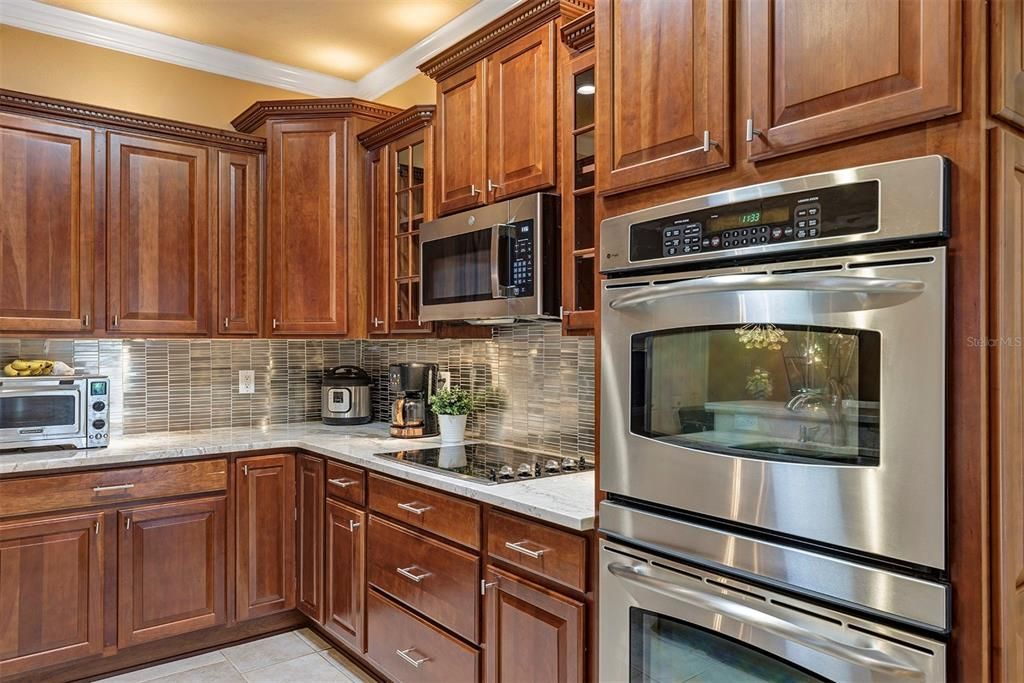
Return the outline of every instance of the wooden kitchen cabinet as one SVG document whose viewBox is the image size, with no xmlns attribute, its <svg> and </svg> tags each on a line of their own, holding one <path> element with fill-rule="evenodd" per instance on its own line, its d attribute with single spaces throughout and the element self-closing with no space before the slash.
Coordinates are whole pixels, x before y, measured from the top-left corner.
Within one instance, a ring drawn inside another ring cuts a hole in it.
<svg viewBox="0 0 1024 683">
<path fill-rule="evenodd" d="M 211 251 L 211 234 L 208 221 L 208 149 L 199 146 L 118 133 L 108 133 L 107 293 L 108 331 L 126 334 L 173 334 L 206 335 L 209 330 L 209 255 Z"/>
<path fill-rule="evenodd" d="M 295 502 L 295 461 L 290 453 L 237 458 L 234 465 L 236 524 L 236 608 L 238 621 L 295 608 L 296 604 L 295 587 L 295 531 L 297 514 Z"/>
<path fill-rule="evenodd" d="M 262 179 L 259 155 L 218 150 L 216 154 L 215 195 L 216 266 L 214 308 L 214 328 L 217 334 L 223 336 L 245 335 L 252 336 L 259 334 L 261 277 L 260 262 L 262 234 L 260 204 Z"/>
<path fill-rule="evenodd" d="M 103 598 L 104 574 L 102 513 L 88 513 L 0 523 L 0 672 L 5 676 L 100 653 L 103 647 Z"/>
<path fill-rule="evenodd" d="M 437 128 L 436 141 L 438 214 L 444 215 L 480 206 L 486 203 L 487 164 L 486 111 L 485 106 L 486 90 L 485 63 L 481 61 L 471 65 L 438 82 L 437 95 Z"/>
<path fill-rule="evenodd" d="M 647 186 L 726 167 L 729 163 L 731 70 L 729 26 L 732 3 L 727 0 L 705 0 L 697 2 L 632 2 L 628 0 L 598 0 L 596 9 L 597 91 L 597 192 L 608 194 Z"/>
<path fill-rule="evenodd" d="M 990 0 L 989 5 L 989 16 L 991 24 L 990 50 L 991 88 L 991 111 L 993 115 L 1024 130 L 1024 5 L 1018 0 Z"/>
<path fill-rule="evenodd" d="M 322 458 L 301 453 L 296 455 L 296 507 L 297 511 L 296 546 L 296 596 L 298 609 L 315 621 L 323 621 L 323 581 L 324 511 L 325 489 L 324 477 L 325 465 Z"/>
<path fill-rule="evenodd" d="M 585 678 L 584 642 L 586 630 L 583 603 L 490 566 L 485 573 L 484 624 L 484 680 L 490 683 L 521 681 L 542 681 L 554 683 L 582 682 Z"/>
<path fill-rule="evenodd" d="M 959 0 L 857 0 L 751 0 L 745 3 L 746 75 L 739 80 L 749 88 L 749 113 L 741 111 L 739 119 L 751 118 L 747 125 L 748 158 L 757 160 L 858 137 L 958 112 L 961 108 L 960 61 L 961 29 Z"/>
<path fill-rule="evenodd" d="M 118 514 L 118 647 L 122 648 L 222 624 L 226 622 L 226 495 L 211 498 L 166 502 L 120 510 Z"/>
<path fill-rule="evenodd" d="M 356 508 L 329 498 L 326 503 L 326 581 L 324 628 L 331 634 L 349 645 L 358 652 L 365 652 L 365 555 L 366 513 Z"/>
<path fill-rule="evenodd" d="M 0 212 L 0 328 L 1 332 L 87 332 L 92 330 L 94 321 L 94 247 L 95 231 L 94 132 L 87 128 L 34 117 L 0 113 Z"/>
</svg>

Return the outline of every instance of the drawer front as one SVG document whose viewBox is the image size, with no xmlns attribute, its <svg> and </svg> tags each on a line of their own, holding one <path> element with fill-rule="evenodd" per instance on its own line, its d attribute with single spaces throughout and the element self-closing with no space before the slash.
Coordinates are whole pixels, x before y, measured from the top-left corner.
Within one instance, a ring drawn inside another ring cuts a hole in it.
<svg viewBox="0 0 1024 683">
<path fill-rule="evenodd" d="M 478 626 L 480 563 L 476 556 L 405 529 L 395 524 L 371 515 L 369 525 L 367 575 L 370 584 L 412 608 L 474 642 L 478 642 Z"/>
<path fill-rule="evenodd" d="M 585 538 L 500 512 L 491 511 L 488 516 L 488 555 L 543 576 L 578 591 L 586 591 L 587 555 L 587 542 Z"/>
<path fill-rule="evenodd" d="M 327 461 L 327 495 L 332 498 L 348 502 L 361 506 L 365 504 L 365 472 L 361 469 L 334 462 Z"/>
<path fill-rule="evenodd" d="M 225 490 L 227 485 L 227 460 L 218 459 L 119 469 L 37 477 L 29 479 L 0 481 L 0 517 L 109 504 L 135 500 Z"/>
<path fill-rule="evenodd" d="M 480 509 L 478 505 L 424 487 L 400 482 L 370 473 L 369 478 L 369 502 L 371 510 L 475 549 L 480 549 Z"/>
<path fill-rule="evenodd" d="M 368 655 L 394 682 L 413 681 L 417 683 L 445 683 L 479 681 L 479 654 L 477 650 L 449 635 L 370 589 L 368 593 Z"/>
</svg>

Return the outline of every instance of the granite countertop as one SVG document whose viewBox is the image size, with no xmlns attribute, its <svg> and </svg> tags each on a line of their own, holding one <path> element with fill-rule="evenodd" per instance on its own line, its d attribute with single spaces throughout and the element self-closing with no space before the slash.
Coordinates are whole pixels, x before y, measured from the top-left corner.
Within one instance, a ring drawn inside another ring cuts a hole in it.
<svg viewBox="0 0 1024 683">
<path fill-rule="evenodd" d="M 229 428 L 195 431 L 177 431 L 112 438 L 110 447 L 102 449 L 0 453 L 0 475 L 35 474 L 52 471 L 160 462 L 170 460 L 267 449 L 301 449 L 398 478 L 426 485 L 576 530 L 592 530 L 595 520 L 595 484 L 593 471 L 564 475 L 532 481 L 487 485 L 433 472 L 375 456 L 376 453 L 437 447 L 438 437 L 413 440 L 390 438 L 385 422 L 349 427 L 328 426 L 315 422 L 258 428 Z"/>
</svg>

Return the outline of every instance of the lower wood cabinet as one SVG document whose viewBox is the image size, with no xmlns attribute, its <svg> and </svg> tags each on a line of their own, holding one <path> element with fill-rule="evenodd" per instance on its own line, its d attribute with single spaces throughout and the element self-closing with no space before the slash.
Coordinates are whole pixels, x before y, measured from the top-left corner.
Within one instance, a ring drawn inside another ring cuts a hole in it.
<svg viewBox="0 0 1024 683">
<path fill-rule="evenodd" d="M 26 521 L 0 523 L 0 671 L 6 676 L 99 653 L 103 646 L 103 590 L 104 578 L 102 514 L 95 512 Z"/>
<path fill-rule="evenodd" d="M 496 568 L 490 567 L 485 572 L 484 637 L 484 680 L 490 683 L 528 681 L 544 681 L 550 683 L 565 683 L 585 680 L 584 637 L 586 629 L 584 603 L 552 591 Z"/>
<path fill-rule="evenodd" d="M 324 460 L 320 457 L 300 453 L 296 455 L 296 508 L 297 512 L 296 527 L 296 595 L 298 609 L 315 621 L 323 622 L 323 570 L 325 474 Z"/>
<path fill-rule="evenodd" d="M 120 510 L 118 514 L 118 647 L 123 648 L 150 641 L 222 624 L 226 621 L 226 495 L 203 499 L 167 502 Z"/>
<path fill-rule="evenodd" d="M 327 631 L 359 652 L 365 652 L 365 545 L 366 513 L 352 506 L 328 499 L 326 503 L 326 536 L 325 597 L 324 601 L 325 615 L 322 624 Z"/>
</svg>

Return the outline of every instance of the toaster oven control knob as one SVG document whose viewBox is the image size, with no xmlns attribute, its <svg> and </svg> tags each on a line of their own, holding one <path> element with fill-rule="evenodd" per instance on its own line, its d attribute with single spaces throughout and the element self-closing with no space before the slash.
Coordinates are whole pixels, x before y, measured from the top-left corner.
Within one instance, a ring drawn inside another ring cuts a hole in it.
<svg viewBox="0 0 1024 683">
<path fill-rule="evenodd" d="M 97 430 L 103 429 L 106 425 L 105 421 L 101 419 L 97 419 L 92 422 L 92 427 Z"/>
<path fill-rule="evenodd" d="M 106 404 L 102 401 L 95 401 L 92 405 L 92 410 L 96 412 L 104 411 Z"/>
</svg>

